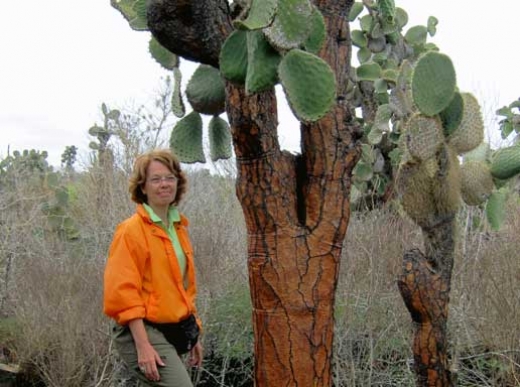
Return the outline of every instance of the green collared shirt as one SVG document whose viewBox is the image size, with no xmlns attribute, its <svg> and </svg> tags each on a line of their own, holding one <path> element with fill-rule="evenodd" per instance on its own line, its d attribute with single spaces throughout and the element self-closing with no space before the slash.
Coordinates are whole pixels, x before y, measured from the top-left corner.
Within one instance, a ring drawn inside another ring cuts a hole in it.
<svg viewBox="0 0 520 387">
<path fill-rule="evenodd" d="M 167 233 L 170 239 L 177 258 L 180 269 L 183 276 L 184 277 L 186 273 L 186 257 L 180 244 L 174 225 L 173 227 L 174 222 L 180 222 L 181 218 L 178 209 L 174 206 L 170 206 L 168 212 L 168 225 L 165 225 L 161 219 L 153 210 L 150 206 L 143 202 L 143 205 L 150 217 L 153 222 L 163 228 Z"/>
</svg>

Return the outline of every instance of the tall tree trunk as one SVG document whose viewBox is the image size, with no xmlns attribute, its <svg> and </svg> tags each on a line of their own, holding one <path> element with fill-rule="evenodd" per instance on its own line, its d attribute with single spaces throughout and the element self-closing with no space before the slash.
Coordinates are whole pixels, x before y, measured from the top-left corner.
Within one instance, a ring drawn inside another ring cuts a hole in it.
<svg viewBox="0 0 520 387">
<path fill-rule="evenodd" d="M 405 253 L 403 261 L 403 272 L 398 282 L 401 294 L 414 322 L 414 338 L 413 342 L 414 368 L 416 374 L 417 386 L 426 387 L 448 387 L 453 385 L 453 378 L 449 369 L 448 354 L 447 324 L 452 271 L 454 255 L 454 236 L 455 218 L 454 216 L 427 230 L 423 229 L 425 243 L 426 255 L 416 249 L 411 250 Z"/>
<path fill-rule="evenodd" d="M 304 165 L 304 156 L 298 157 L 277 150 L 276 141 L 270 129 L 277 121 L 273 115 L 258 113 L 257 108 L 263 106 L 262 100 L 273 98 L 272 92 L 247 98 L 242 91 L 230 85 L 228 89 L 231 99 L 230 117 L 234 130 L 238 166 L 237 195 L 243 207 L 248 231 L 248 264 L 253 305 L 253 322 L 255 337 L 255 380 L 257 386 L 330 386 L 333 332 L 333 310 L 341 250 L 349 218 L 349 205 L 348 196 L 350 171 L 357 158 L 357 150 L 346 145 L 350 140 L 337 141 L 337 149 L 313 153 L 316 175 Z M 241 125 L 237 125 L 238 119 L 234 114 L 235 107 L 239 112 L 239 116 L 266 119 L 266 123 L 258 127 L 242 121 Z M 337 135 L 349 137 L 347 129 L 343 128 Z M 249 106 L 250 114 L 244 115 L 244 104 Z M 329 156 L 335 152 L 343 155 L 334 159 Z M 241 149 L 248 149 L 247 155 L 239 153 Z M 258 141 L 254 144 L 248 140 L 255 137 Z M 331 166 L 328 173 L 323 169 Z"/>
</svg>

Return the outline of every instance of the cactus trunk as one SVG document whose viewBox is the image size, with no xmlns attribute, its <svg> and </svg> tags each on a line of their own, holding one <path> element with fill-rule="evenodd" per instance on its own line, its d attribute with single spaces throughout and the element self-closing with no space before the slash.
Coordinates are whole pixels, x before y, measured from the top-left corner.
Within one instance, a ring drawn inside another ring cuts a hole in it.
<svg viewBox="0 0 520 387">
<path fill-rule="evenodd" d="M 326 235 L 318 236 L 310 235 L 304 236 L 300 228 L 278 230 L 274 235 L 259 234 L 248 236 L 248 248 L 250 255 L 248 262 L 250 287 L 254 304 L 253 313 L 253 327 L 255 334 L 255 386 L 319 386 L 324 387 L 332 385 L 333 327 L 333 315 L 334 293 L 338 276 L 339 249 L 330 250 L 317 260 L 312 258 L 317 252 L 327 250 L 322 241 L 330 237 Z M 295 266 L 287 266 L 287 256 L 295 257 Z"/>
<path fill-rule="evenodd" d="M 406 252 L 403 259 L 403 271 L 398 281 L 399 290 L 414 322 L 414 336 L 413 343 L 414 368 L 418 387 L 428 387 L 432 386 L 449 387 L 454 385 L 453 376 L 449 368 L 448 353 L 447 325 L 452 272 L 454 255 L 454 238 L 455 216 L 428 229 L 422 229 L 425 241 L 426 255 L 417 249 L 410 250 Z"/>
</svg>

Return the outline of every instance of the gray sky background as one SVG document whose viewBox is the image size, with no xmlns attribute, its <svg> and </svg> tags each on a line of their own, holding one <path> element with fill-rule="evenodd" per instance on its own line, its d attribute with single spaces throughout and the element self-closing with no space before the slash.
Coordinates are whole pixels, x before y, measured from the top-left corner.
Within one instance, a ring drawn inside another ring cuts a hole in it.
<svg viewBox="0 0 520 387">
<path fill-rule="evenodd" d="M 110 107 L 145 104 L 150 101 L 161 83 L 161 76 L 169 75 L 148 55 L 149 32 L 134 32 L 119 13 L 111 7 L 108 0 L 49 0 L 4 1 L 0 27 L 0 158 L 6 156 L 8 147 L 12 150 L 34 149 L 49 151 L 49 163 L 59 167 L 61 155 L 67 145 L 76 145 L 80 150 L 80 157 L 85 157 L 88 151 L 88 129 L 95 123 L 101 123 L 100 104 L 105 101 Z M 520 53 L 517 36 L 520 0 L 496 0 L 492 2 L 433 0 L 396 0 L 396 5 L 406 10 L 411 18 L 407 27 L 419 24 L 425 25 L 429 15 L 439 18 L 436 35 L 431 41 L 452 58 L 456 68 L 459 88 L 465 92 L 472 92 L 480 101 L 488 131 L 488 138 L 494 147 L 501 146 L 494 111 L 520 97 L 520 78 L 519 74 Z M 280 142 L 284 148 L 297 151 L 299 142 L 297 129 L 292 125 L 295 121 L 287 107 L 283 105 L 280 109 Z M 189 70 L 193 68 L 189 62 L 184 62 L 180 69 Z"/>
</svg>

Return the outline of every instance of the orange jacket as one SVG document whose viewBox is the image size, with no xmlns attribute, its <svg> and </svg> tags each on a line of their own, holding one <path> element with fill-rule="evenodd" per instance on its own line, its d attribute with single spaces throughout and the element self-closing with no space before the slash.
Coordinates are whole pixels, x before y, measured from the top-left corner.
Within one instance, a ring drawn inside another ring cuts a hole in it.
<svg viewBox="0 0 520 387">
<path fill-rule="evenodd" d="M 193 252 L 187 230 L 188 220 L 181 214 L 181 221 L 174 225 L 181 245 L 186 256 L 188 286 L 185 290 L 176 255 L 166 232 L 159 226 L 153 223 L 143 206 L 138 204 L 136 213 L 117 226 L 110 248 L 104 274 L 104 313 L 123 326 L 135 318 L 143 318 L 155 322 L 177 322 L 196 312 L 195 303 L 196 288 Z"/>
</svg>

